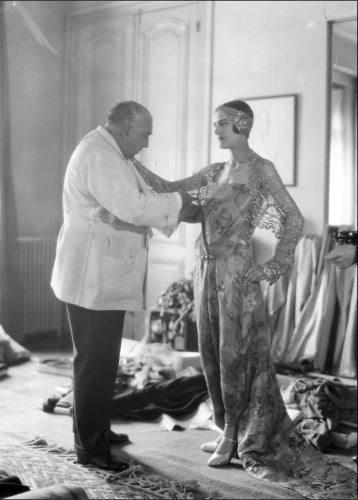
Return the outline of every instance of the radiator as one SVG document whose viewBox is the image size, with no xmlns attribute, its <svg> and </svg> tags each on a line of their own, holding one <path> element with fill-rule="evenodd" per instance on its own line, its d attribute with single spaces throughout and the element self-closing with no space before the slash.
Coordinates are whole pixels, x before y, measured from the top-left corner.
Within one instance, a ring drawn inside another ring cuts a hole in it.
<svg viewBox="0 0 358 500">
<path fill-rule="evenodd" d="M 62 304 L 54 295 L 50 286 L 50 279 L 55 255 L 56 239 L 48 237 L 19 237 L 20 266 L 20 282 L 23 293 L 22 310 L 23 308 L 23 327 L 25 336 L 31 334 L 54 331 L 60 334 L 62 330 L 62 324 L 63 308 Z"/>
</svg>

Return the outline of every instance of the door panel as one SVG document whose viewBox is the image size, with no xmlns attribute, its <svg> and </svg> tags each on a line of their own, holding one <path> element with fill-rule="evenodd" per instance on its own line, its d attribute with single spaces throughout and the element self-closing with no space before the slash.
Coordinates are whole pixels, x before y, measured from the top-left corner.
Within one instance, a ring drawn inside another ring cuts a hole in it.
<svg viewBox="0 0 358 500">
<path fill-rule="evenodd" d="M 202 168 L 206 164 L 209 154 L 210 79 L 212 2 L 145 2 L 107 2 L 103 9 L 91 8 L 91 2 L 81 14 L 81 6 L 70 16 L 67 44 L 68 69 L 65 102 L 66 113 L 64 159 L 65 166 L 78 141 L 90 130 L 105 122 L 109 109 L 120 100 L 135 100 L 148 107 L 154 117 L 154 128 L 148 149 L 143 151 L 139 159 L 156 173 L 169 180 L 183 178 Z M 175 280 L 192 275 L 194 257 L 194 241 L 200 231 L 198 225 L 181 224 L 169 239 L 155 231 L 150 243 L 147 307 L 155 304 L 159 294 Z"/>
<path fill-rule="evenodd" d="M 174 180 L 186 177 L 191 174 L 191 153 L 188 149 L 188 137 L 192 134 L 195 124 L 193 114 L 193 104 L 195 100 L 195 67 L 199 51 L 196 27 L 198 18 L 197 4 L 190 5 L 141 14 L 140 19 L 139 54 L 137 71 L 139 76 L 139 101 L 146 105 L 151 112 L 154 120 L 153 132 L 148 149 L 142 152 L 141 161 L 156 173 L 167 180 Z M 150 245 L 147 303 L 149 307 L 155 304 L 159 294 L 175 280 L 182 278 L 186 274 L 190 275 L 189 263 L 192 259 L 193 247 L 188 229 L 185 224 L 181 224 L 169 239 L 155 230 Z"/>
<path fill-rule="evenodd" d="M 134 64 L 135 27 L 136 23 L 135 16 L 131 15 L 116 18 L 108 17 L 108 12 L 104 12 L 93 20 L 80 17 L 72 22 L 69 46 L 70 68 L 70 74 L 68 78 L 69 117 L 67 132 L 67 147 L 69 154 L 80 139 L 88 132 L 99 125 L 104 123 L 109 110 L 118 102 L 131 98 Z"/>
</svg>

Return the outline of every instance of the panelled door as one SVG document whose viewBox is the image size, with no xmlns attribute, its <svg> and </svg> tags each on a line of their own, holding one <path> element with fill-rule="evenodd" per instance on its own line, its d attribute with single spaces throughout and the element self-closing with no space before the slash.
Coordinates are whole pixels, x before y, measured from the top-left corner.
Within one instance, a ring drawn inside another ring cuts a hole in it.
<svg viewBox="0 0 358 500">
<path fill-rule="evenodd" d="M 186 177 L 204 166 L 209 157 L 210 111 L 211 2 L 145 2 L 105 2 L 103 10 L 82 13 L 78 11 L 70 16 L 67 54 L 70 62 L 68 70 L 68 81 L 66 94 L 67 120 L 65 128 L 65 148 L 66 162 L 77 142 L 87 132 L 105 121 L 109 109 L 120 100 L 135 100 L 143 104 L 151 111 L 154 121 L 153 133 L 148 147 L 139 156 L 139 160 L 168 181 Z M 194 264 L 194 242 L 200 231 L 198 225 L 182 224 L 169 239 L 155 231 L 150 243 L 148 280 L 147 287 L 147 307 L 155 305 L 158 295 L 177 279 L 191 276 Z"/>
<path fill-rule="evenodd" d="M 141 13 L 139 21 L 139 35 L 138 58 L 136 71 L 138 88 L 138 100 L 148 107 L 154 116 L 153 132 L 148 149 L 144 150 L 141 155 L 141 161 L 159 175 L 167 180 L 174 180 L 186 177 L 203 165 L 196 163 L 196 149 L 206 146 L 199 143 L 197 110 L 198 74 L 198 60 L 200 56 L 198 6 L 197 2 L 188 5 Z M 179 227 L 169 239 L 156 230 L 150 244 L 147 301 L 149 307 L 155 303 L 159 293 L 164 290 L 174 281 L 183 277 L 190 277 L 193 266 L 193 226 L 181 223 Z"/>
</svg>

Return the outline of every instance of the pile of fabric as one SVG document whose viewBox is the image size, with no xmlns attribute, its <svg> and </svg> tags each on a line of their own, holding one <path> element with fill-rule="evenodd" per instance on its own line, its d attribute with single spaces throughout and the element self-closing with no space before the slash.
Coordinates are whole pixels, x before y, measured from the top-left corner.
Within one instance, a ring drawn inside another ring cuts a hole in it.
<svg viewBox="0 0 358 500">
<path fill-rule="evenodd" d="M 350 448 L 357 445 L 357 387 L 344 385 L 338 380 L 327 380 L 320 378 L 301 377 L 292 380 L 282 395 L 287 408 L 299 409 L 303 418 L 297 425 L 306 440 L 322 451 L 326 451 L 332 445 L 342 448 Z M 344 427 L 351 430 L 343 433 L 338 430 Z"/>
<path fill-rule="evenodd" d="M 167 344 L 149 344 L 142 342 L 133 356 L 121 358 L 118 371 L 112 407 L 112 416 L 135 420 L 154 420 L 162 414 L 167 414 L 173 417 L 183 417 L 195 411 L 203 401 L 209 397 L 204 376 L 200 370 L 190 366 L 182 369 L 179 354 Z M 73 404 L 73 396 L 72 385 L 64 389 L 60 389 L 59 393 L 47 398 L 43 405 L 43 411 L 50 412 L 72 414 Z"/>
</svg>

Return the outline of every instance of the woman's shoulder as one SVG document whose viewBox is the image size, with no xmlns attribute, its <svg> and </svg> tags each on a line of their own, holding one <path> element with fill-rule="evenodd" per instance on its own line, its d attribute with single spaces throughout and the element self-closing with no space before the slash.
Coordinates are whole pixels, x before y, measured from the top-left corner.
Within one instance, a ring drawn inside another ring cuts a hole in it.
<svg viewBox="0 0 358 500">
<path fill-rule="evenodd" d="M 252 154 L 254 162 L 253 162 L 256 169 L 260 171 L 263 175 L 267 174 L 271 175 L 275 173 L 276 173 L 276 169 L 274 163 L 270 160 L 264 157 L 253 151 L 252 150 Z"/>
</svg>

